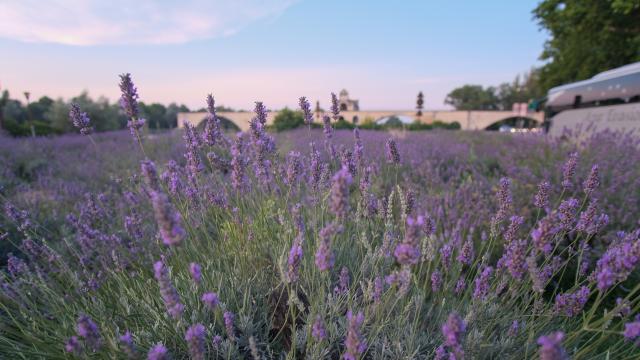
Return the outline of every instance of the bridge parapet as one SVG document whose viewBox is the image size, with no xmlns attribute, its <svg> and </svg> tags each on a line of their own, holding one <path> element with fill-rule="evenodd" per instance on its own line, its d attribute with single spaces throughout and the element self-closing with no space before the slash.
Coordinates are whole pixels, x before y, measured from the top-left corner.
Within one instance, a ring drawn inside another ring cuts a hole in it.
<svg viewBox="0 0 640 360">
<path fill-rule="evenodd" d="M 463 130 L 482 130 L 497 122 L 514 117 L 512 111 L 424 111 L 420 120 L 426 123 L 430 123 L 437 120 L 446 123 L 451 123 L 458 122 Z M 376 120 L 384 117 L 396 115 L 408 116 L 417 119 L 415 111 L 384 111 L 342 111 L 341 116 L 347 121 L 351 121 L 356 117 L 361 122 L 368 118 Z M 223 117 L 231 121 L 235 124 L 243 131 L 249 130 L 249 121 L 254 117 L 254 112 L 221 112 L 217 113 L 218 116 Z M 181 112 L 177 114 L 178 123 L 178 127 L 182 128 L 186 122 L 196 126 L 207 117 L 207 112 Z M 527 117 L 542 123 L 544 116 L 544 112 L 527 113 Z M 267 124 L 272 124 L 274 119 L 278 113 L 277 111 L 269 111 L 267 119 Z M 315 121 L 320 121 L 317 117 Z"/>
</svg>

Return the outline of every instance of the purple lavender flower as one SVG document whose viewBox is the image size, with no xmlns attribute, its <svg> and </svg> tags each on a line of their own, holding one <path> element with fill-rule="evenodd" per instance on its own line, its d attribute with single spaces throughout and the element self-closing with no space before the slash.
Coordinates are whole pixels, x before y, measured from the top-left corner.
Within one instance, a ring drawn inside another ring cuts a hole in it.
<svg viewBox="0 0 640 360">
<path fill-rule="evenodd" d="M 349 188 L 352 182 L 352 177 L 347 168 L 342 167 L 333 177 L 332 181 L 331 194 L 329 208 L 332 213 L 339 219 L 346 217 L 349 210 Z"/>
<path fill-rule="evenodd" d="M 563 179 L 562 184 L 563 188 L 567 189 L 571 187 L 574 175 L 576 170 L 578 158 L 578 152 L 574 152 L 569 155 L 567 160 L 563 166 Z"/>
<path fill-rule="evenodd" d="M 499 262 L 502 266 L 506 267 L 513 278 L 518 281 L 522 280 L 527 270 L 527 265 L 526 261 L 527 255 L 527 249 L 528 245 L 526 240 L 518 240 L 513 242 L 506 247 L 503 255 Z"/>
<path fill-rule="evenodd" d="M 71 336 L 65 343 L 65 351 L 72 354 L 76 355 L 80 355 L 80 354 L 82 350 L 82 345 L 81 345 L 77 336 Z"/>
<path fill-rule="evenodd" d="M 464 291 L 466 288 L 466 284 L 464 276 L 461 276 L 457 281 L 455 286 L 454 293 L 457 295 L 461 295 Z"/>
<path fill-rule="evenodd" d="M 534 198 L 534 206 L 538 208 L 542 209 L 546 208 L 549 204 L 549 192 L 552 185 L 547 181 L 542 181 L 538 186 L 538 191 Z"/>
<path fill-rule="evenodd" d="M 188 345 L 189 353 L 191 359 L 196 360 L 204 360 L 206 355 L 205 340 L 206 332 L 205 327 L 201 324 L 195 324 L 188 328 L 185 334 L 185 339 Z"/>
<path fill-rule="evenodd" d="M 132 81 L 130 73 L 120 75 L 120 84 L 119 84 L 122 95 L 120 99 L 120 105 L 129 119 L 128 123 L 131 133 L 135 135 L 140 128 L 144 125 L 144 119 L 139 118 L 138 97 L 137 90 Z"/>
<path fill-rule="evenodd" d="M 157 261 L 154 265 L 154 275 L 159 284 L 161 296 L 164 302 L 168 312 L 173 318 L 178 318 L 183 314 L 184 307 L 180 301 L 179 295 L 171 282 L 168 271 L 165 265 L 162 261 Z"/>
<path fill-rule="evenodd" d="M 397 270 L 385 277 L 385 282 L 390 286 L 398 286 L 399 294 L 402 295 L 407 293 L 409 289 L 411 278 L 411 273 L 408 267 L 404 267 L 400 270 Z"/>
<path fill-rule="evenodd" d="M 394 255 L 398 263 L 402 265 L 410 265 L 417 264 L 420 259 L 420 249 L 414 245 L 403 243 L 399 243 L 396 247 L 394 251 Z"/>
<path fill-rule="evenodd" d="M 363 157 L 364 148 L 360 135 L 360 130 L 356 127 L 353 132 L 355 141 L 354 143 L 353 156 L 355 162 L 358 166 L 362 163 L 363 159 Z"/>
<path fill-rule="evenodd" d="M 186 150 L 185 157 L 187 161 L 187 175 L 190 187 L 188 190 L 193 197 L 197 192 L 197 175 L 205 168 L 201 162 L 198 150 L 200 146 L 200 141 L 193 126 L 186 122 L 185 127 L 184 138 L 186 146 Z"/>
<path fill-rule="evenodd" d="M 157 170 L 155 165 L 152 161 L 148 160 L 142 160 L 141 163 L 141 170 L 144 179 L 148 187 L 153 191 L 161 191 Z"/>
<path fill-rule="evenodd" d="M 232 341 L 236 340 L 235 339 L 235 332 L 234 325 L 235 315 L 231 312 L 226 310 L 223 314 L 224 323 L 227 334 L 227 337 Z"/>
<path fill-rule="evenodd" d="M 631 322 L 625 324 L 625 328 L 623 334 L 626 340 L 630 341 L 634 341 L 636 346 L 640 346 L 640 315 L 635 317 L 635 321 Z"/>
<path fill-rule="evenodd" d="M 161 177 L 167 186 L 170 194 L 177 195 L 181 190 L 183 186 L 180 177 L 180 168 L 178 164 L 173 160 L 169 160 L 166 165 L 166 170 Z"/>
<path fill-rule="evenodd" d="M 402 243 L 397 245 L 394 251 L 394 255 L 397 261 L 402 265 L 412 265 L 418 263 L 421 255 L 420 244 L 420 232 L 424 224 L 424 219 L 421 215 L 416 218 L 407 217 L 405 229 L 405 236 Z"/>
<path fill-rule="evenodd" d="M 349 271 L 347 267 L 343 266 L 340 273 L 338 283 L 334 289 L 334 293 L 337 295 L 342 295 L 346 294 L 349 290 L 350 278 Z"/>
<path fill-rule="evenodd" d="M 514 241 L 516 237 L 520 227 L 523 223 L 524 222 L 524 218 L 520 216 L 514 216 L 516 215 L 510 217 L 510 223 L 506 230 L 504 234 L 504 241 L 507 245 Z"/>
<path fill-rule="evenodd" d="M 192 278 L 195 284 L 198 285 L 201 283 L 202 277 L 201 267 L 199 264 L 192 262 L 189 266 L 189 270 Z"/>
<path fill-rule="evenodd" d="M 79 105 L 76 103 L 71 103 L 70 108 L 69 117 L 75 127 L 79 129 L 82 135 L 88 135 L 92 133 L 93 129 L 90 125 L 90 119 L 86 112 L 82 112 Z"/>
<path fill-rule="evenodd" d="M 162 343 L 157 343 L 150 349 L 148 355 L 147 359 L 150 360 L 168 360 L 170 359 L 169 355 L 168 350 Z"/>
<path fill-rule="evenodd" d="M 212 340 L 212 344 L 215 350 L 219 349 L 219 347 L 223 340 L 221 336 L 219 335 L 215 335 Z"/>
<path fill-rule="evenodd" d="M 498 223 L 502 221 L 507 218 L 508 214 L 511 213 L 513 205 L 512 204 L 513 201 L 510 186 L 510 182 L 509 178 L 504 177 L 499 180 L 498 199 L 498 210 L 493 219 L 494 223 Z"/>
<path fill-rule="evenodd" d="M 359 312 L 355 317 L 350 309 L 347 313 L 347 334 L 345 340 L 345 352 L 343 355 L 343 360 L 356 360 L 363 354 L 367 347 L 365 340 L 361 333 L 361 328 L 364 322 L 364 316 L 362 312 Z"/>
<path fill-rule="evenodd" d="M 374 280 L 373 284 L 373 288 L 372 297 L 374 301 L 376 304 L 380 302 L 384 289 L 384 283 L 382 278 L 377 276 Z"/>
<path fill-rule="evenodd" d="M 566 293 L 558 294 L 555 299 L 555 310 L 559 313 L 563 313 L 568 316 L 571 317 L 578 315 L 582 310 L 584 306 L 588 300 L 590 293 L 590 289 L 586 286 L 582 286 L 580 289 L 573 293 Z"/>
<path fill-rule="evenodd" d="M 126 331 L 124 335 L 119 336 L 119 342 L 121 350 L 125 353 L 128 358 L 131 359 L 137 358 L 138 353 L 136 348 L 134 344 L 132 334 L 128 331 Z"/>
<path fill-rule="evenodd" d="M 246 161 L 243 154 L 244 142 L 244 133 L 238 133 L 237 137 L 230 150 L 232 158 L 231 161 L 231 176 L 233 188 L 237 191 L 243 190 L 246 186 L 247 182 L 247 178 L 245 173 Z"/>
<path fill-rule="evenodd" d="M 443 268 L 448 269 L 449 269 L 451 263 L 451 259 L 453 252 L 453 247 L 448 243 L 443 245 L 439 252 L 440 252 L 440 257 Z"/>
<path fill-rule="evenodd" d="M 323 118 L 323 132 L 326 139 L 331 139 L 333 134 L 333 128 L 331 124 L 331 119 L 328 115 L 324 115 Z"/>
<path fill-rule="evenodd" d="M 539 251 L 543 252 L 545 255 L 549 255 L 552 251 L 555 244 L 553 242 L 554 237 L 560 229 L 560 227 L 556 225 L 553 214 L 549 214 L 538 222 L 538 227 L 531 232 L 531 235 L 535 248 Z"/>
<path fill-rule="evenodd" d="M 340 227 L 334 223 L 331 223 L 322 229 L 319 234 L 320 238 L 319 245 L 315 254 L 315 263 L 320 271 L 326 271 L 333 267 L 335 260 L 333 252 L 331 248 L 331 238 L 340 231 L 341 231 L 341 227 Z"/>
<path fill-rule="evenodd" d="M 578 201 L 574 198 L 569 198 L 569 199 L 562 201 L 558 208 L 558 218 L 563 229 L 567 231 L 571 230 L 575 221 L 575 213 L 579 205 Z"/>
<path fill-rule="evenodd" d="M 202 302 L 208 307 L 210 311 L 214 311 L 218 306 L 220 302 L 219 303 L 219 298 L 217 294 L 213 292 L 208 292 L 204 294 L 203 294 L 201 298 Z"/>
<path fill-rule="evenodd" d="M 460 250 L 459 255 L 458 253 L 457 260 L 462 264 L 467 265 L 471 265 L 472 262 L 474 257 L 474 246 L 473 241 L 470 237 L 464 244 Z"/>
<path fill-rule="evenodd" d="M 9 202 L 7 201 L 4 206 L 5 214 L 9 219 L 17 225 L 19 231 L 25 232 L 31 228 L 32 224 L 29 219 L 29 215 L 27 211 L 23 210 L 19 210 Z"/>
<path fill-rule="evenodd" d="M 168 198 L 164 193 L 156 191 L 151 191 L 151 197 L 155 218 L 158 225 L 160 234 L 164 244 L 170 246 L 179 245 L 187 234 L 181 224 L 181 216 L 173 207 Z"/>
<path fill-rule="evenodd" d="M 594 276 L 597 281 L 598 288 L 603 291 L 612 286 L 617 282 L 624 281 L 637 265 L 640 261 L 640 239 L 632 233 L 620 241 L 612 244 L 597 262 Z"/>
<path fill-rule="evenodd" d="M 483 300 L 485 299 L 488 293 L 489 285 L 489 280 L 493 273 L 493 268 L 490 266 L 485 266 L 480 274 L 476 277 L 475 282 L 475 286 L 473 295 L 474 299 L 478 299 Z"/>
<path fill-rule="evenodd" d="M 303 113 L 305 124 L 310 125 L 313 123 L 313 114 L 311 110 L 311 106 L 308 100 L 304 96 L 299 98 L 299 105 Z"/>
<path fill-rule="evenodd" d="M 431 284 L 432 290 L 434 293 L 439 291 L 442 284 L 442 275 L 438 269 L 434 270 L 431 276 Z"/>
<path fill-rule="evenodd" d="M 92 320 L 89 316 L 85 315 L 81 315 L 78 319 L 76 325 L 78 336 L 84 339 L 85 343 L 91 349 L 95 351 L 100 348 L 101 344 L 101 338 L 99 329 L 97 325 Z"/>
<path fill-rule="evenodd" d="M 338 120 L 340 115 L 340 108 L 339 104 L 338 99 L 335 93 L 331 93 L 331 111 L 334 122 Z"/>
<path fill-rule="evenodd" d="M 324 322 L 321 315 L 317 315 L 317 316 L 312 326 L 312 334 L 313 338 L 317 341 L 321 341 L 326 339 L 327 335 L 325 327 Z"/>
<path fill-rule="evenodd" d="M 287 281 L 291 283 L 296 282 L 299 277 L 299 267 L 303 257 L 302 240 L 301 236 L 297 236 L 294 241 L 290 250 L 288 258 L 288 262 Z"/>
<path fill-rule="evenodd" d="M 564 333 L 559 331 L 548 335 L 539 337 L 537 343 L 541 346 L 540 351 L 540 360 L 562 360 L 569 359 L 565 351 L 561 345 L 561 343 L 564 337 Z"/>
<path fill-rule="evenodd" d="M 593 165 L 587 179 L 584 181 L 583 186 L 586 196 L 591 197 L 596 189 L 600 184 L 598 166 L 596 163 L 595 165 Z"/>
<path fill-rule="evenodd" d="M 460 359 L 464 358 L 464 352 L 462 346 L 462 342 L 466 329 L 466 324 L 462 318 L 455 312 L 449 314 L 447 321 L 443 324 L 442 329 L 444 340 L 444 344 L 449 351 L 450 359 Z"/>
<path fill-rule="evenodd" d="M 294 186 L 298 181 L 303 169 L 302 158 L 300 152 L 294 151 L 290 151 L 287 156 L 287 162 L 286 179 L 288 186 Z"/>
<path fill-rule="evenodd" d="M 8 253 L 7 265 L 7 269 L 9 273 L 13 278 L 17 278 L 21 275 L 27 273 L 29 270 L 28 266 L 22 259 L 15 257 L 12 253 Z"/>
<path fill-rule="evenodd" d="M 222 133 L 220 127 L 220 122 L 216 114 L 215 101 L 212 95 L 210 93 L 206 98 L 208 114 L 206 120 L 205 128 L 202 136 L 202 140 L 209 146 L 213 146 L 217 144 L 222 137 Z"/>
<path fill-rule="evenodd" d="M 385 146 L 387 161 L 388 163 L 399 164 L 400 162 L 400 156 L 398 150 L 397 145 L 394 139 L 390 138 L 386 141 Z"/>
</svg>

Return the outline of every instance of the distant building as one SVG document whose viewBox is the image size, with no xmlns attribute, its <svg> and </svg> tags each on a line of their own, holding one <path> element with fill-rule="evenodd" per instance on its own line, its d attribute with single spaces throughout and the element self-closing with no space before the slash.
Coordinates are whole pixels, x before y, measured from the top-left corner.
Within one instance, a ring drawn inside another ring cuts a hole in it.
<svg viewBox="0 0 640 360">
<path fill-rule="evenodd" d="M 339 97 L 339 102 L 340 110 L 343 111 L 359 111 L 359 101 L 357 100 L 351 99 L 349 98 L 349 94 L 346 89 L 344 89 L 340 92 Z"/>
</svg>

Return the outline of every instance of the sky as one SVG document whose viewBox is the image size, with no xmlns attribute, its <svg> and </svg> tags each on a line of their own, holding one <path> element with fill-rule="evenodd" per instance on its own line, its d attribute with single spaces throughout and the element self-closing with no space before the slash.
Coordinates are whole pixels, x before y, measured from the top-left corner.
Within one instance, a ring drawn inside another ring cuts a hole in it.
<svg viewBox="0 0 640 360">
<path fill-rule="evenodd" d="M 43 95 L 68 99 L 86 90 L 93 97 L 105 96 L 113 101 L 118 97 L 118 73 L 131 73 L 143 102 L 182 103 L 194 109 L 205 107 L 205 95 L 212 92 L 218 104 L 240 109 L 252 109 L 254 101 L 262 101 L 271 109 L 297 106 L 298 98 L 304 96 L 326 108 L 331 94 L 347 88 L 351 97 L 359 100 L 361 110 L 401 110 L 414 108 L 417 92 L 424 91 L 426 109 L 447 109 L 444 99 L 451 90 L 464 84 L 497 85 L 541 64 L 538 59 L 548 34 L 540 29 L 530 14 L 538 0 L 394 0 L 135 0 L 0 0 L 0 86 L 10 91 L 14 97 L 28 90 L 35 99 Z"/>
</svg>

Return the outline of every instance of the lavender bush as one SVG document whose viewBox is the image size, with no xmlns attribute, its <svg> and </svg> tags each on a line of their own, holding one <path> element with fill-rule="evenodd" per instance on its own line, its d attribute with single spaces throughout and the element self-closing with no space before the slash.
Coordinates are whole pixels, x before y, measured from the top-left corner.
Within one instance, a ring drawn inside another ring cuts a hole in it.
<svg viewBox="0 0 640 360">
<path fill-rule="evenodd" d="M 146 134 L 136 113 L 138 93 L 129 75 L 121 77 L 122 105 L 131 119 L 131 133 L 99 134 L 91 141 L 81 136 L 30 140 L 1 140 L 2 236 L 10 246 L 0 278 L 0 353 L 27 358 L 252 358 L 434 359 L 491 358 L 636 358 L 640 356 L 639 309 L 640 215 L 640 151 L 635 137 L 603 133 L 569 143 L 538 136 L 467 133 L 396 133 L 334 131 L 328 118 L 323 130 L 302 129 L 272 137 L 265 129 L 267 109 L 259 102 L 248 133 L 226 134 L 219 130 L 215 111 L 210 111 L 203 131 L 191 126 L 182 134 Z M 26 174 L 20 168 L 38 158 L 47 159 Z M 88 127 L 80 109 L 73 109 L 72 120 Z"/>
</svg>

